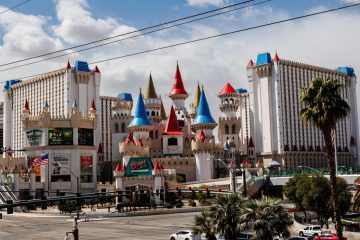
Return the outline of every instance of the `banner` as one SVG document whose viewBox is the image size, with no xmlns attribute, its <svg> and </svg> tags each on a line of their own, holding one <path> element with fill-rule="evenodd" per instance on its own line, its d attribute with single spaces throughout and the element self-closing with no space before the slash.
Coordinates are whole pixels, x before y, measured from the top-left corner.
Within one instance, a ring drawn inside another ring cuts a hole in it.
<svg viewBox="0 0 360 240">
<path fill-rule="evenodd" d="M 130 159 L 126 169 L 125 174 L 126 177 L 135 176 L 150 176 L 152 175 L 153 165 L 150 158 L 148 157 L 134 157 Z"/>
<path fill-rule="evenodd" d="M 73 145 L 73 129 L 71 128 L 49 128 L 48 131 L 49 141 L 49 145 Z"/>
<path fill-rule="evenodd" d="M 70 170 L 69 172 L 70 166 L 70 155 L 53 155 L 53 160 L 52 171 L 52 175 L 56 176 L 57 175 L 70 175 Z"/>
<path fill-rule="evenodd" d="M 43 131 L 39 129 L 34 129 L 26 131 L 26 135 L 29 147 L 30 146 L 39 146 L 41 144 L 43 135 Z"/>
<path fill-rule="evenodd" d="M 78 131 L 78 145 L 91 146 L 95 145 L 94 144 L 94 130 L 92 129 L 79 128 Z"/>
<path fill-rule="evenodd" d="M 86 174 L 84 173 L 91 174 L 92 172 L 93 157 L 90 155 L 81 155 L 80 158 L 81 174 Z"/>
</svg>

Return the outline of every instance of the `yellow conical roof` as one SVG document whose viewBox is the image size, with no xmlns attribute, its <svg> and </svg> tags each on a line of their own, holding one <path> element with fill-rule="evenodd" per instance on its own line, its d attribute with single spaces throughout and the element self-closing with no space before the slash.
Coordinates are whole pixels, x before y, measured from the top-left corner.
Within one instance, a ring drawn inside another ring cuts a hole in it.
<svg viewBox="0 0 360 240">
<path fill-rule="evenodd" d="M 151 72 L 149 78 L 146 89 L 144 93 L 144 99 L 157 98 L 157 96 L 153 82 Z"/>
<path fill-rule="evenodd" d="M 199 105 L 200 98 L 201 92 L 201 88 L 200 90 L 199 82 L 195 93 L 195 97 L 193 102 L 193 106 L 197 108 Z"/>
</svg>

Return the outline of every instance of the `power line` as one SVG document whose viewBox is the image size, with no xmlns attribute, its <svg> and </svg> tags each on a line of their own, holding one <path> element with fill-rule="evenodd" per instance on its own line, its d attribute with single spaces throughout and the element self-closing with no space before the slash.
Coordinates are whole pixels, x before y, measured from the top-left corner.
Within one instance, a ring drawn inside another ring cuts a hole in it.
<svg viewBox="0 0 360 240">
<path fill-rule="evenodd" d="M 224 11 L 210 15 L 183 22 L 158 29 L 157 29 L 136 35 L 104 43 L 89 47 L 74 51 L 75 52 L 66 53 L 59 55 L 54 56 L 47 58 L 34 61 L 11 67 L 5 68 L 0 70 L 0 72 L 2 72 L 22 67 L 32 65 L 38 63 L 43 62 L 61 57 L 66 56 L 85 51 L 104 46 L 119 42 L 121 42 L 130 39 L 136 38 L 142 36 L 148 35 L 152 33 L 161 31 L 179 26 L 194 22 L 213 17 L 217 16 L 242 9 L 254 6 L 268 2 L 273 1 L 271 0 L 266 0 L 252 4 Z"/>
<path fill-rule="evenodd" d="M 280 20 L 276 21 L 251 27 L 240 29 L 233 31 L 215 35 L 210 36 L 193 40 L 182 42 L 161 47 L 142 51 L 129 54 L 116 57 L 114 57 L 93 62 L 89 63 L 89 65 L 115 60 L 138 55 L 147 53 L 157 51 L 174 47 L 188 44 L 202 41 L 216 38 L 233 34 L 241 32 L 243 32 L 255 29 L 262 28 L 278 24 L 288 22 L 305 18 L 322 14 L 341 10 L 353 7 L 358 6 L 360 5 L 360 3 L 356 3 L 358 4 L 353 4 L 336 8 L 331 9 L 317 12 L 296 17 Z M 41 74 L 37 74 L 23 77 L 16 79 L 22 79 L 29 78 L 41 75 L 42 73 Z"/>
<path fill-rule="evenodd" d="M 18 4 L 6 9 L 7 10 L 5 10 L 1 12 L 0 13 L 1 14 L 2 14 L 8 11 L 20 6 L 26 3 L 31 1 L 32 0 L 27 0 L 25 1 L 24 1 Z"/>
<path fill-rule="evenodd" d="M 33 59 L 36 58 L 42 57 L 69 50 L 101 42 L 123 36 L 139 32 L 166 25 L 174 23 L 185 20 L 191 18 L 200 16 L 208 14 L 214 12 L 219 11 L 236 6 L 256 1 L 254 0 L 248 0 L 233 4 L 207 11 L 192 15 L 185 17 L 180 18 L 155 25 L 136 30 L 126 33 L 120 34 L 90 42 L 78 45 L 60 50 L 55 51 L 27 58 L 11 62 L 3 64 L 0 64 L 0 67 Z"/>
</svg>

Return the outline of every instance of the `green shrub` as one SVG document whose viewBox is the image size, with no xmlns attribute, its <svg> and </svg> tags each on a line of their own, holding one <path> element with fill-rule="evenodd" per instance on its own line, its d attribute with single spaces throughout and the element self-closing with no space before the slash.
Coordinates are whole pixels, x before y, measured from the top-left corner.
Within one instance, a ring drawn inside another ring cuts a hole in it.
<svg viewBox="0 0 360 240">
<path fill-rule="evenodd" d="M 164 206 L 164 207 L 169 209 L 174 208 L 174 205 L 171 203 L 166 203 Z"/>
<path fill-rule="evenodd" d="M 182 208 L 183 207 L 183 203 L 179 202 L 178 201 L 175 205 L 176 208 Z"/>
<path fill-rule="evenodd" d="M 197 195 L 196 193 L 196 197 L 198 201 L 202 204 L 206 202 L 206 194 L 205 194 L 201 192 L 200 191 Z"/>
</svg>

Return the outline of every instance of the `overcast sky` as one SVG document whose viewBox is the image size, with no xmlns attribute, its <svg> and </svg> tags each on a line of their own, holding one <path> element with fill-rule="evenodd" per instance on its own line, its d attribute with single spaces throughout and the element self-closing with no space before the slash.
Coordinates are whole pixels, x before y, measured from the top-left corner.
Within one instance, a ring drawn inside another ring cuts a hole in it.
<svg viewBox="0 0 360 240">
<path fill-rule="evenodd" d="M 255 60 L 258 53 L 267 51 L 274 55 L 276 50 L 280 58 L 287 59 L 334 69 L 339 66 L 353 66 L 357 74 L 360 70 L 360 6 L 349 9 L 260 29 L 253 30 L 214 39 L 99 64 L 98 66 L 102 74 L 101 95 L 115 96 L 122 92 L 130 92 L 136 100 L 139 87 L 144 88 L 151 70 L 157 93 L 163 96 L 167 111 L 171 103 L 165 95 L 169 93 L 173 80 L 177 60 L 178 60 L 186 89 L 191 95 L 187 102 L 187 106 L 192 101 L 197 82 L 203 84 L 215 119 L 219 113 L 218 107 L 219 101 L 215 95 L 228 81 L 236 88 L 247 88 L 246 65 L 250 58 Z M 20 59 L 127 32 L 216 8 L 241 1 L 229 0 L 116 0 L 99 1 L 91 0 L 33 0 L 0 15 L 0 64 Z M 1 81 L 44 72 L 65 67 L 68 57 L 72 65 L 77 59 L 92 62 L 207 36 L 258 25 L 273 21 L 358 2 L 358 0 L 274 0 L 260 5 L 233 12 L 216 17 L 115 44 L 8 71 L 0 72 Z M 13 1 L 0 0 L 0 12 L 24 0 Z"/>
</svg>

